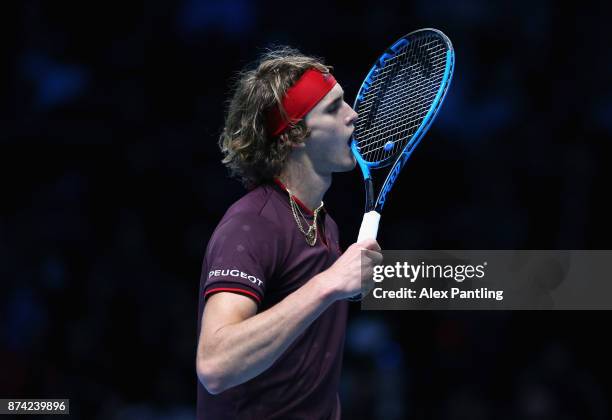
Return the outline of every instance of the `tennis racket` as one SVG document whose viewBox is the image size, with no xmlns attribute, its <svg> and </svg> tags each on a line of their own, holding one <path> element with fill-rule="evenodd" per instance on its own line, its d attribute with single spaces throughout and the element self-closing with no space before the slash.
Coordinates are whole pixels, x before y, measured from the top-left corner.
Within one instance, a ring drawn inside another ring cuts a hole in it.
<svg viewBox="0 0 612 420">
<path fill-rule="evenodd" d="M 443 102 L 452 78 L 454 66 L 454 51 L 450 40 L 439 30 L 427 28 L 412 32 L 401 38 L 388 48 L 376 61 L 368 73 L 359 90 L 353 108 L 358 114 L 351 144 L 351 149 L 361 169 L 365 184 L 365 214 L 359 231 L 358 242 L 367 238 L 376 238 L 381 214 L 389 193 L 403 167 L 433 122 Z M 378 197 L 374 198 L 375 184 L 372 174 L 373 170 L 379 170 L 391 166 L 379 190 Z"/>
</svg>

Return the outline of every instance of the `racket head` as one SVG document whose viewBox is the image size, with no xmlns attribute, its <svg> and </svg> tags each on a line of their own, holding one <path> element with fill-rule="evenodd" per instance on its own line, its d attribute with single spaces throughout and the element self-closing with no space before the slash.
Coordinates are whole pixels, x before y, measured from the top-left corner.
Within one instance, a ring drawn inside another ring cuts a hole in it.
<svg viewBox="0 0 612 420">
<path fill-rule="evenodd" d="M 409 33 L 395 42 L 376 60 L 364 80 L 356 97 L 353 108 L 358 112 L 351 148 L 366 180 L 370 180 L 370 169 L 384 168 L 394 163 L 398 166 L 390 171 L 395 173 L 395 177 L 435 118 L 445 97 L 452 78 L 454 67 L 454 51 L 450 39 L 437 29 L 427 28 Z"/>
</svg>

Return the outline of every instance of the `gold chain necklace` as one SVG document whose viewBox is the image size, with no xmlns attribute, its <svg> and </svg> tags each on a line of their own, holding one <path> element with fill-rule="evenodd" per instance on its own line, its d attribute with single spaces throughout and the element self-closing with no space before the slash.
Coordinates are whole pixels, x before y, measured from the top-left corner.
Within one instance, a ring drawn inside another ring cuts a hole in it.
<svg viewBox="0 0 612 420">
<path fill-rule="evenodd" d="M 316 245 L 318 231 L 317 226 L 318 213 L 323 207 L 323 202 L 313 211 L 314 217 L 313 225 L 309 225 L 304 215 L 295 200 L 293 195 L 288 188 L 287 190 L 289 196 L 289 200 L 292 211 L 293 216 L 300 231 L 305 235 L 305 239 L 308 245 L 312 247 Z M 302 224 L 298 215 L 298 211 L 299 212 L 305 223 L 309 230 L 305 230 Z"/>
</svg>

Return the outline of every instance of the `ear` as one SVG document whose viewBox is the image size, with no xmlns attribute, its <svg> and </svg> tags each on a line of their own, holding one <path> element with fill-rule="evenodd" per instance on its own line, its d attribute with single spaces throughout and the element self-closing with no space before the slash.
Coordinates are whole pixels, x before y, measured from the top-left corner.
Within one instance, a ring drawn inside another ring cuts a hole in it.
<svg viewBox="0 0 612 420">
<path fill-rule="evenodd" d="M 282 144 L 287 144 L 292 148 L 296 149 L 305 147 L 304 141 L 298 142 L 290 140 L 289 135 L 286 133 L 282 133 L 284 134 L 281 134 L 278 140 Z"/>
</svg>

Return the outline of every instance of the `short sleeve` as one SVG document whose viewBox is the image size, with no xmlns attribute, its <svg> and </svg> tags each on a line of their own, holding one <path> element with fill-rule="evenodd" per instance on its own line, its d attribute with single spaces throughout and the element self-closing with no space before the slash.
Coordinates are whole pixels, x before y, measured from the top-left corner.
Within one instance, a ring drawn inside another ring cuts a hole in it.
<svg viewBox="0 0 612 420">
<path fill-rule="evenodd" d="M 203 290 L 205 298 L 217 292 L 230 292 L 242 294 L 255 300 L 259 305 L 263 300 L 266 288 L 275 270 L 278 254 L 280 237 L 276 225 L 258 214 L 243 213 L 233 215 L 219 225 L 210 239 L 205 258 L 205 269 L 202 274 Z"/>
</svg>

